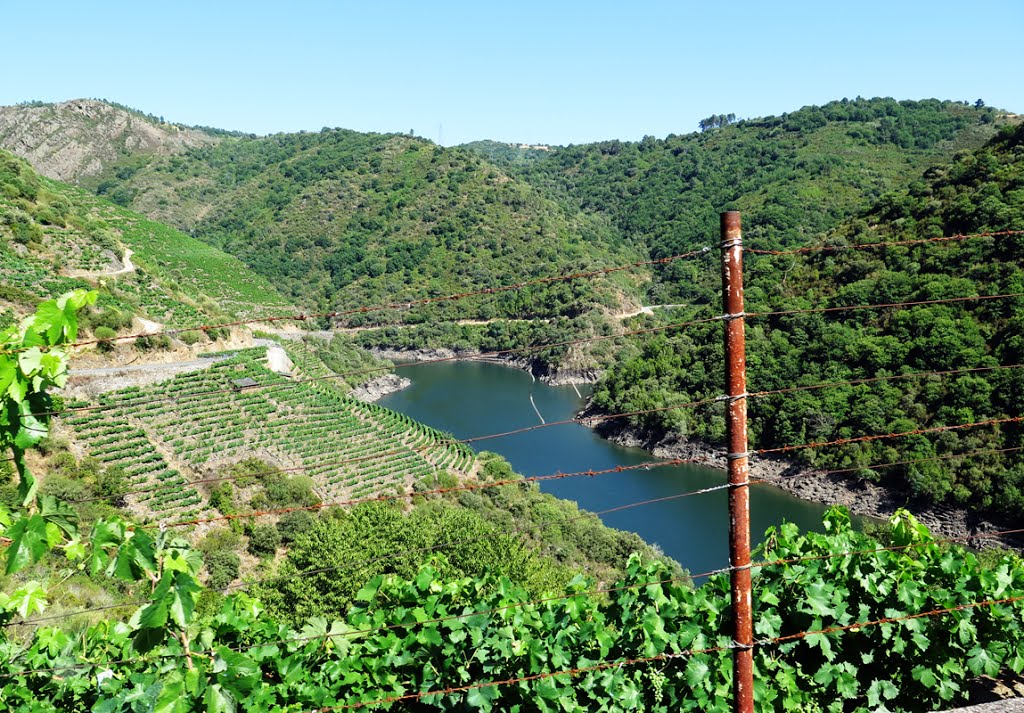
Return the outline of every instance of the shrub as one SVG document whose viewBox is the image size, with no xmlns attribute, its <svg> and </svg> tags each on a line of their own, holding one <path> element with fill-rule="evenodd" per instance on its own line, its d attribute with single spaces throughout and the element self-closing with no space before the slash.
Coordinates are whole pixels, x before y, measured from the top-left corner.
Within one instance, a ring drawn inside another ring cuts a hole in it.
<svg viewBox="0 0 1024 713">
<path fill-rule="evenodd" d="M 283 515 L 277 523 L 277 528 L 281 538 L 281 542 L 286 545 L 291 544 L 301 534 L 310 530 L 314 525 L 316 521 L 316 517 L 309 511 L 296 511 Z"/>
<path fill-rule="evenodd" d="M 207 555 L 206 562 L 206 567 L 208 574 L 208 586 L 213 589 L 222 590 L 238 577 L 240 569 L 240 558 L 235 552 L 228 550 L 217 550 Z"/>
<path fill-rule="evenodd" d="M 255 525 L 252 530 L 249 536 L 248 551 L 255 556 L 273 555 L 281 542 L 281 536 L 277 528 L 274 525 L 267 523 Z"/>
<path fill-rule="evenodd" d="M 149 335 L 141 337 L 135 340 L 135 346 L 139 351 L 168 350 L 172 348 L 172 342 L 169 336 L 164 334 L 157 335 Z"/>
<path fill-rule="evenodd" d="M 228 515 L 233 514 L 237 512 L 237 507 L 234 498 L 234 492 L 231 483 L 224 482 L 212 487 L 209 496 L 209 506 L 218 510 L 223 514 Z"/>
<path fill-rule="evenodd" d="M 111 328 L 104 326 L 97 326 L 94 331 L 94 335 L 97 340 L 111 340 L 117 336 L 117 333 Z M 99 349 L 106 351 L 111 351 L 116 347 L 115 342 L 111 341 L 100 341 L 98 345 Z"/>
<path fill-rule="evenodd" d="M 119 467 L 111 467 L 101 471 L 96 475 L 94 490 L 97 496 L 105 498 L 107 502 L 116 507 L 123 507 L 125 503 L 124 495 L 128 489 L 129 482 L 126 473 Z"/>
<path fill-rule="evenodd" d="M 251 498 L 249 505 L 254 509 L 265 509 L 289 507 L 300 507 L 314 505 L 320 501 L 313 491 L 313 480 L 307 476 L 294 476 L 290 478 L 279 472 L 270 472 L 262 479 L 263 491 L 256 494 Z"/>
<path fill-rule="evenodd" d="M 189 330 L 179 334 L 178 337 L 183 343 L 189 346 L 197 344 L 202 338 L 202 332 L 197 330 Z"/>
</svg>

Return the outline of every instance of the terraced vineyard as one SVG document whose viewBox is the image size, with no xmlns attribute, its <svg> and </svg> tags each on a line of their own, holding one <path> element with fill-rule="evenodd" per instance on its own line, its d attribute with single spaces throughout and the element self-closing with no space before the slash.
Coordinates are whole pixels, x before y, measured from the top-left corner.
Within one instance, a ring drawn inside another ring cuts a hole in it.
<svg viewBox="0 0 1024 713">
<path fill-rule="evenodd" d="M 0 249 L 0 283 L 7 292 L 13 288 L 40 301 L 57 296 L 77 288 L 89 288 L 89 284 L 81 280 L 60 276 L 55 271 L 51 263 L 28 255 L 22 255 L 12 250 Z"/>
<path fill-rule="evenodd" d="M 173 281 L 175 289 L 188 298 L 197 301 L 213 299 L 219 308 L 239 318 L 248 318 L 295 313 L 295 306 L 276 291 L 269 280 L 252 271 L 236 258 L 166 225 L 143 218 L 129 211 L 105 204 L 94 198 L 97 202 L 100 214 L 121 231 L 120 240 L 134 251 L 136 261 L 152 274 L 158 274 L 166 281 Z"/>
<path fill-rule="evenodd" d="M 382 375 L 393 366 L 392 362 L 375 356 L 338 335 L 330 341 L 314 336 L 307 336 L 301 339 L 275 339 L 283 348 L 294 365 L 305 376 L 322 380 L 314 383 L 318 388 L 324 387 L 332 392 L 346 394 L 353 388 Z M 344 345 L 338 346 L 339 340 Z"/>
<path fill-rule="evenodd" d="M 76 188 L 38 176 L 25 162 L 0 150 L 0 324 L 12 321 L 18 313 L 30 312 L 40 300 L 52 298 L 76 288 L 99 287 L 102 306 L 115 307 L 120 313 L 147 318 L 169 327 L 191 327 L 232 318 L 245 319 L 292 313 L 297 309 L 275 289 L 270 280 L 255 273 L 236 258 L 187 235 Z M 132 250 L 134 268 L 113 275 L 128 249 Z"/>
<path fill-rule="evenodd" d="M 450 442 L 449 438 L 388 409 L 350 399 L 323 382 L 297 382 L 266 369 L 264 347 L 239 351 L 201 371 L 181 375 L 160 384 L 104 394 L 99 403 L 112 408 L 83 412 L 64 420 L 85 443 L 90 454 L 105 464 L 122 466 L 131 477 L 132 489 L 140 492 L 130 498 L 162 520 L 193 517 L 205 511 L 203 496 L 189 481 L 215 475 L 230 464 L 251 457 L 313 477 L 318 495 L 325 502 L 402 490 L 418 481 L 435 482 L 444 473 L 469 474 L 476 456 L 468 446 Z M 236 386 L 242 379 L 251 379 L 257 386 Z"/>
</svg>

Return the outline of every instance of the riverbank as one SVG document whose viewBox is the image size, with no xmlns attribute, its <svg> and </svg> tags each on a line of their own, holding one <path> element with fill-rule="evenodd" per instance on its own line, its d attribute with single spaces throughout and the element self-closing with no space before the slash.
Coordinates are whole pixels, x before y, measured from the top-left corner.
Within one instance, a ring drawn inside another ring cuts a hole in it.
<svg viewBox="0 0 1024 713">
<path fill-rule="evenodd" d="M 582 368 L 562 368 L 554 367 L 540 359 L 512 355 L 504 356 L 487 355 L 475 349 L 460 350 L 444 348 L 429 348 L 404 350 L 374 347 L 367 350 L 376 356 L 394 361 L 419 362 L 447 360 L 451 361 L 460 360 L 488 362 L 525 371 L 544 383 L 554 386 L 580 384 L 595 384 L 599 379 L 602 373 L 596 369 Z"/>
<path fill-rule="evenodd" d="M 997 523 L 961 508 L 932 504 L 913 498 L 910 493 L 861 479 L 847 473 L 828 473 L 805 467 L 781 458 L 755 457 L 750 460 L 750 479 L 766 481 L 751 487 L 777 487 L 803 500 L 826 505 L 843 505 L 856 515 L 887 520 L 900 508 L 907 508 L 939 538 L 956 538 L 973 547 L 1000 546 L 1024 550 L 1024 537 L 1018 535 L 986 537 L 984 533 L 995 532 L 1015 527 L 1004 523 Z M 673 434 L 657 439 L 652 439 L 631 428 L 605 422 L 594 427 L 598 434 L 619 445 L 642 448 L 659 458 L 691 460 L 724 470 L 727 465 L 723 449 Z"/>
<path fill-rule="evenodd" d="M 383 397 L 408 387 L 412 383 L 410 379 L 392 373 L 383 375 L 372 379 L 352 389 L 349 396 L 364 402 L 375 402 Z"/>
</svg>

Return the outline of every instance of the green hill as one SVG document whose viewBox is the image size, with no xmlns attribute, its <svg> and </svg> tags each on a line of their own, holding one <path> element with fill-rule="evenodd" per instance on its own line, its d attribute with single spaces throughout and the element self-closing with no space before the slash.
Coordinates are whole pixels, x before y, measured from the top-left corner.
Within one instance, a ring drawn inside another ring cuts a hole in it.
<svg viewBox="0 0 1024 713">
<path fill-rule="evenodd" d="M 8 317 L 29 311 L 40 301 L 77 287 L 98 286 L 102 295 L 92 324 L 127 330 L 134 315 L 176 328 L 206 323 L 228 316 L 251 317 L 295 310 L 266 279 L 254 273 L 234 257 L 171 228 L 89 194 L 82 190 L 40 176 L 25 162 L 0 149 L 0 303 Z"/>
<path fill-rule="evenodd" d="M 186 231 L 240 258 L 256 271 L 276 281 L 295 299 L 318 308 L 343 308 L 381 302 L 398 302 L 634 260 L 640 255 L 600 217 L 588 216 L 548 199 L 468 151 L 442 148 L 417 138 L 326 129 L 321 132 L 279 135 L 262 138 L 234 137 L 173 156 L 144 155 L 124 162 L 85 182 L 100 193 Z M 623 291 L 637 292 L 628 281 L 619 280 L 616 287 L 537 288 L 528 306 L 512 294 L 423 309 L 421 319 L 576 314 L 597 302 L 620 303 Z M 388 315 L 373 315 L 379 321 L 389 321 Z"/>
<path fill-rule="evenodd" d="M 1024 299 L 1018 298 L 912 307 L 752 319 L 748 328 L 749 389 L 755 391 L 924 371 L 979 368 L 1024 363 Z M 747 312 L 885 303 L 1024 292 L 1024 239 L 1017 235 L 881 249 L 818 252 L 809 255 L 748 257 L 746 276 Z M 910 379 L 831 388 L 750 401 L 752 446 L 766 448 L 1020 416 L 1024 377 L 1019 369 Z M 982 149 L 959 154 L 949 165 L 931 168 L 908 188 L 883 195 L 871 210 L 831 232 L 824 243 L 835 246 L 1024 228 L 1024 127 L 1006 127 Z M 818 468 L 852 468 L 858 478 L 880 481 L 921 500 L 1016 516 L 1024 500 L 1024 472 L 1014 451 L 960 459 L 958 454 L 1020 447 L 1022 430 L 1012 423 L 793 452 L 796 462 Z M 625 411 L 717 395 L 723 380 L 720 327 L 646 339 L 637 352 L 621 355 L 620 362 L 595 389 L 594 405 L 602 410 Z M 691 413 L 684 409 L 635 419 L 633 425 L 655 440 L 671 433 L 720 444 L 724 427 L 721 409 Z M 880 471 L 867 466 L 898 461 L 916 461 Z M 746 244 L 761 247 L 753 237 Z"/>
<path fill-rule="evenodd" d="M 993 135 L 1000 119 L 996 111 L 953 102 L 856 99 L 803 108 L 780 116 L 743 120 L 697 133 L 631 142 L 611 141 L 515 154 L 495 150 L 489 144 L 478 148 L 508 171 L 550 195 L 565 200 L 586 213 L 604 217 L 617 228 L 623 239 L 646 246 L 654 258 L 676 254 L 716 242 L 719 211 L 731 209 L 744 211 L 747 241 L 765 249 L 805 244 L 868 207 L 884 193 L 907 185 L 929 166 L 949 159 L 957 149 L 978 147 Z M 662 269 L 648 299 L 654 303 L 691 301 L 706 296 L 717 287 L 714 279 L 697 279 L 686 264 L 678 264 Z"/>
<path fill-rule="evenodd" d="M 204 142 L 159 151 L 125 146 L 99 172 L 80 178 L 86 187 L 233 254 L 296 300 L 315 309 L 349 308 L 378 302 L 400 302 L 635 259 L 645 252 L 660 258 L 712 242 L 721 208 L 744 210 L 748 235 L 764 247 L 803 244 L 863 210 L 885 192 L 905 185 L 929 166 L 948 159 L 957 148 L 978 148 L 1001 121 L 996 111 L 953 102 L 857 98 L 772 117 L 740 121 L 693 134 L 632 142 L 613 141 L 540 150 L 484 141 L 449 150 L 418 138 L 340 130 L 256 137 L 203 131 Z M 350 323 L 436 322 L 467 318 L 576 316 L 600 303 L 612 309 L 637 302 L 674 303 L 706 298 L 714 285 L 683 263 L 660 268 L 653 284 L 621 277 L 609 283 L 552 286 L 533 290 L 525 299 L 515 293 L 368 316 Z M 93 132 L 94 141 L 109 143 L 108 132 Z"/>
</svg>

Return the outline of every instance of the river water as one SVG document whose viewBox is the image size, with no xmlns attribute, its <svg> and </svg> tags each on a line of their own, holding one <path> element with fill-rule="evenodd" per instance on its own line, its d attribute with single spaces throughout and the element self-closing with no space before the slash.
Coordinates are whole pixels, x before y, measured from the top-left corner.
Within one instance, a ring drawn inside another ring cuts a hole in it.
<svg viewBox="0 0 1024 713">
<path fill-rule="evenodd" d="M 407 389 L 386 396 L 378 403 L 462 439 L 539 424 L 538 412 L 547 422 L 571 418 L 585 403 L 571 385 L 554 387 L 534 380 L 527 372 L 484 362 L 461 361 L 404 368 L 401 373 L 413 382 Z M 728 524 L 726 490 L 696 496 L 679 498 L 602 514 L 601 521 L 612 527 L 635 532 L 696 574 L 728 565 Z M 610 468 L 657 460 L 647 452 L 610 443 L 581 425 L 567 424 L 475 443 L 474 448 L 503 454 L 517 472 L 530 476 Z M 726 483 L 724 471 L 705 466 L 672 466 L 542 482 L 540 488 L 559 497 L 577 501 L 582 508 L 595 512 Z M 804 501 L 774 487 L 755 485 L 751 489 L 752 536 L 759 544 L 767 527 L 787 521 L 820 532 L 824 506 Z"/>
</svg>

